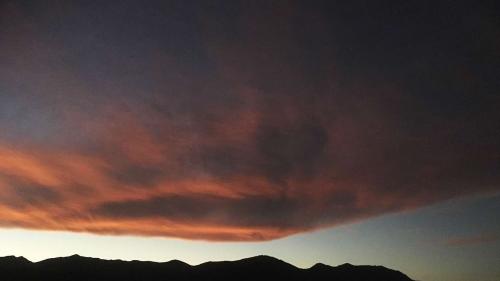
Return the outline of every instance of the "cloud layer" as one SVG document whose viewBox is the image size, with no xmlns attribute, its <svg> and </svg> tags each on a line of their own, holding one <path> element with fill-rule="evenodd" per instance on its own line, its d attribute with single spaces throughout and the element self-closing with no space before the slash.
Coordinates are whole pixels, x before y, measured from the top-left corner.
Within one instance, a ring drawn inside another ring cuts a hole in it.
<svg viewBox="0 0 500 281">
<path fill-rule="evenodd" d="M 79 2 L 58 4 L 58 10 L 39 4 L 2 3 L 0 35 L 0 226 L 116 234 L 152 235 L 211 240 L 266 240 L 420 207 L 454 197 L 500 190 L 500 121 L 497 79 L 493 79 L 499 60 L 494 51 L 500 47 L 494 22 L 468 17 L 471 7 L 456 4 L 457 13 L 445 20 L 433 12 L 450 8 L 397 3 L 380 8 L 364 2 L 349 5 L 249 2 L 206 5 L 153 3 L 141 5 L 126 1 L 119 5 L 104 4 L 98 9 Z M 487 20 L 487 7 L 472 7 Z"/>
</svg>

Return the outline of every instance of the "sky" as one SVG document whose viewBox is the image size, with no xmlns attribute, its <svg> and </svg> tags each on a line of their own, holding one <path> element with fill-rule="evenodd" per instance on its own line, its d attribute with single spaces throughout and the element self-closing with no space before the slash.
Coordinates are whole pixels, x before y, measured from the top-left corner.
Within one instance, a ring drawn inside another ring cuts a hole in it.
<svg viewBox="0 0 500 281">
<path fill-rule="evenodd" d="M 0 1 L 0 255 L 23 255 L 35 260 L 74 253 L 111 258 L 155 260 L 181 259 L 194 264 L 208 260 L 235 259 L 265 252 L 304 267 L 320 261 L 327 263 L 381 264 L 401 270 L 418 280 L 499 280 L 500 259 L 498 253 L 500 232 L 496 216 L 500 208 L 500 79 L 500 25 L 498 4 L 492 1 L 318 1 L 121 1 Z"/>
</svg>

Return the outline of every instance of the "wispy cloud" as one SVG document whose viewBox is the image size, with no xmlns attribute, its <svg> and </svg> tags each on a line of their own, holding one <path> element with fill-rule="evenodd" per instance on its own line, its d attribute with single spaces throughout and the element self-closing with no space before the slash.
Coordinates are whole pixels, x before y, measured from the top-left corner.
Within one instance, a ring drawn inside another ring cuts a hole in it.
<svg viewBox="0 0 500 281">
<path fill-rule="evenodd" d="M 446 244 L 450 246 L 465 246 L 469 245 L 482 244 L 491 243 L 499 240 L 500 238 L 500 234 L 491 233 L 487 233 L 485 234 L 481 234 L 470 236 L 458 237 L 452 238 L 446 241 Z"/>
</svg>

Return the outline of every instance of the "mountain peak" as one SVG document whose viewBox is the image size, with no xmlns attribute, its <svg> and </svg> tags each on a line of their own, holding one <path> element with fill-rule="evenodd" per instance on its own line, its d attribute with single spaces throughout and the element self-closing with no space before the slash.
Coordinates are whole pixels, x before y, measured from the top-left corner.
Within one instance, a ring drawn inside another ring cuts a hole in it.
<svg viewBox="0 0 500 281">
<path fill-rule="evenodd" d="M 265 255 L 259 255 L 257 256 L 251 257 L 243 259 L 236 261 L 237 262 L 251 263 L 256 265 L 260 265 L 271 266 L 271 265 L 276 266 L 285 266 L 291 268 L 296 268 L 295 266 L 288 263 L 280 259 L 271 256 Z"/>
<path fill-rule="evenodd" d="M 68 256 L 64 259 L 75 260 L 73 261 L 84 260 L 99 260 L 98 258 L 94 258 L 82 256 L 78 254 L 74 254 L 70 256 Z"/>
<path fill-rule="evenodd" d="M 175 260 L 166 261 L 168 262 L 163 262 L 163 264 L 167 264 L 171 266 L 182 267 L 186 268 L 190 268 L 192 266 L 187 263 L 177 259 L 173 259 Z"/>
<path fill-rule="evenodd" d="M 184 264 L 189 265 L 185 262 L 177 259 L 175 259 L 165 262 L 167 263 L 180 264 Z"/>
<path fill-rule="evenodd" d="M 344 263 L 338 266 L 339 267 L 356 267 L 350 263 Z"/>
<path fill-rule="evenodd" d="M 0 257 L 0 261 L 4 262 L 8 262 L 25 263 L 33 263 L 27 259 L 26 258 L 22 256 L 18 256 L 10 255 L 11 256 Z"/>
<path fill-rule="evenodd" d="M 241 259 L 242 261 L 245 260 L 256 260 L 270 262 L 285 262 L 277 258 L 271 256 L 265 255 L 257 255 L 252 257 Z"/>
<path fill-rule="evenodd" d="M 332 267 L 328 265 L 321 263 L 317 263 L 315 264 L 311 267 L 308 269 L 313 270 L 320 270 L 331 269 Z"/>
</svg>

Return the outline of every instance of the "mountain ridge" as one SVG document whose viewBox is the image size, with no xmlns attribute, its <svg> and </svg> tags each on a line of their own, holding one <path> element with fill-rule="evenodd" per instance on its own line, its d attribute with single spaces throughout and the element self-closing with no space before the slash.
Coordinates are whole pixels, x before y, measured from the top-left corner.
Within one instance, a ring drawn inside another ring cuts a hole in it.
<svg viewBox="0 0 500 281">
<path fill-rule="evenodd" d="M 308 268 L 301 268 L 274 257 L 263 255 L 245 258 L 233 261 L 211 261 L 196 265 L 191 265 L 179 260 L 173 260 L 164 262 L 111 260 L 75 255 L 52 258 L 34 262 L 22 257 L 9 256 L 0 258 L 0 276 L 2 280 L 17 281 L 61 281 L 65 280 L 82 281 L 105 281 L 174 280 L 254 280 L 259 279 L 274 280 L 306 280 L 367 281 L 371 280 L 398 281 L 414 281 L 399 271 L 380 266 L 354 265 L 346 263 L 338 266 L 334 266 L 318 263 Z"/>
</svg>

